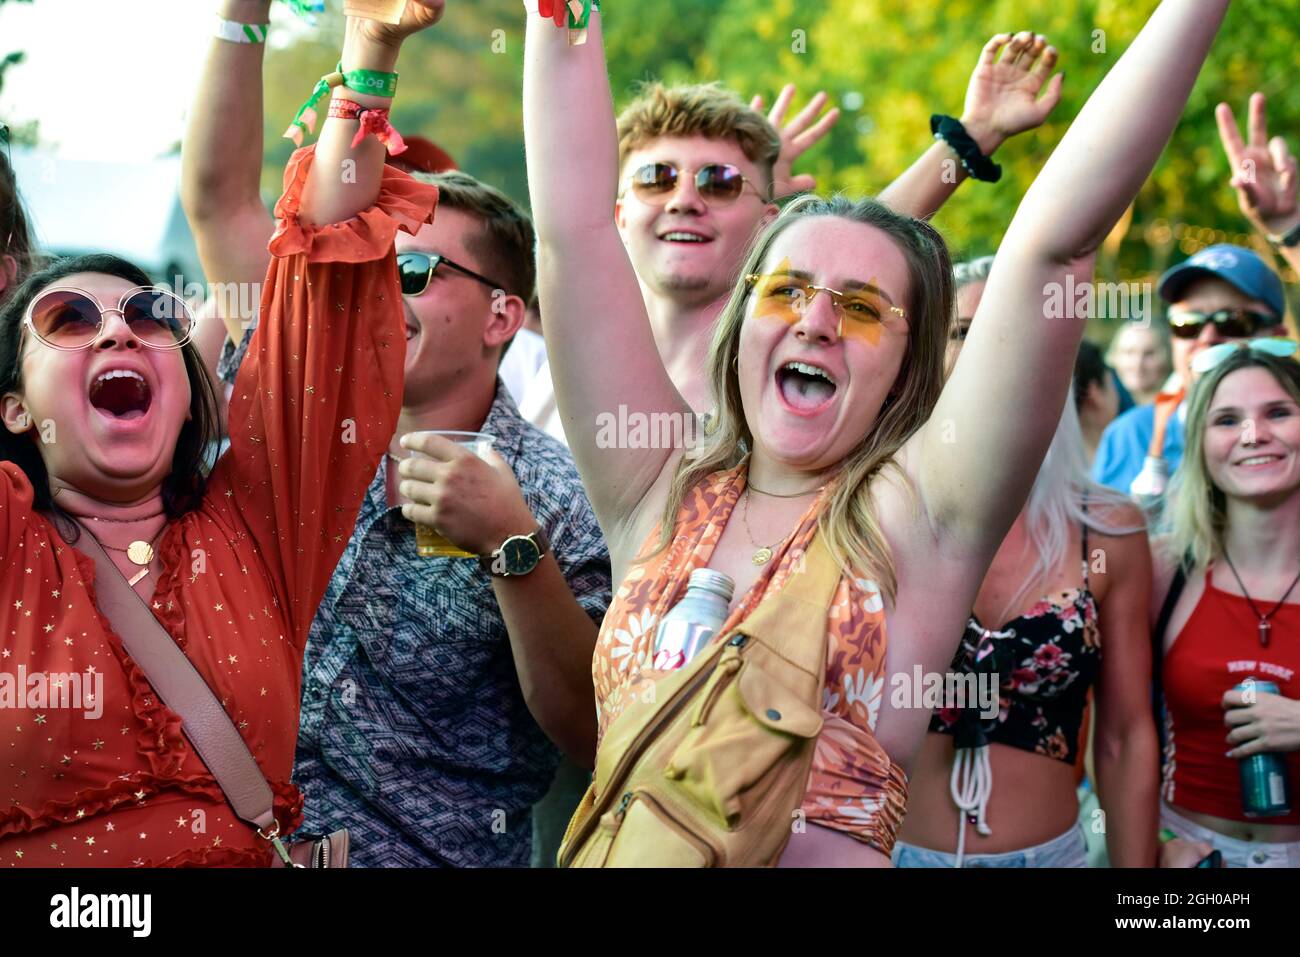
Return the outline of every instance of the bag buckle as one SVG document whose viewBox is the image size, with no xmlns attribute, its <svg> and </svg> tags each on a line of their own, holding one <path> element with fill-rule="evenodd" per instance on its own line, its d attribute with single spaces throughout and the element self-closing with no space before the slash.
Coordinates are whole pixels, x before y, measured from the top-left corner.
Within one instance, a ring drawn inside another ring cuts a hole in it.
<svg viewBox="0 0 1300 957">
<path fill-rule="evenodd" d="M 256 829 L 258 836 L 269 842 L 283 863 L 285 867 L 304 869 L 304 865 L 294 862 L 279 837 L 279 824 L 276 820 L 271 827 L 265 831 L 261 828 Z"/>
</svg>

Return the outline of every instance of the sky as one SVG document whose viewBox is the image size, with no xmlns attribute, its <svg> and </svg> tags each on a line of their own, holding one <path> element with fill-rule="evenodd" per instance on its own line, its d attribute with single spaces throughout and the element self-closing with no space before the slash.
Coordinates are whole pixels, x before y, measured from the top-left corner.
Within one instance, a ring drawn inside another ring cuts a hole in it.
<svg viewBox="0 0 1300 957">
<path fill-rule="evenodd" d="M 0 119 L 16 127 L 38 119 L 41 145 L 71 159 L 146 160 L 167 152 L 180 138 L 215 20 L 216 0 L 35 0 L 31 3 L 7 2 L 0 6 L 0 57 L 13 50 L 24 50 L 27 60 L 9 69 L 0 98 Z M 303 29 L 286 7 L 277 3 L 272 15 L 273 33 L 282 39 Z"/>
</svg>

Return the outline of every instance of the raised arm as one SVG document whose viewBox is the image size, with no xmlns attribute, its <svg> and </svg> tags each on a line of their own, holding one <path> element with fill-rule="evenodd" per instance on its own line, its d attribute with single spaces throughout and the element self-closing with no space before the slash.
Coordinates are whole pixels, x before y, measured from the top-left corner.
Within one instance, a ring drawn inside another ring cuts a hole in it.
<svg viewBox="0 0 1300 957">
<path fill-rule="evenodd" d="M 966 345 L 929 422 L 915 440 L 922 447 L 914 468 L 932 521 L 944 539 L 977 555 L 992 554 L 1019 510 L 1049 444 L 1066 397 L 1086 316 L 1074 316 L 1075 295 L 1067 295 L 1066 275 L 1082 259 L 1090 258 L 1146 180 L 1176 125 L 1227 8 L 1229 0 L 1164 0 L 1134 42 L 1097 88 L 1025 196 L 1005 236 Z"/>
<path fill-rule="evenodd" d="M 998 34 L 985 45 L 969 84 L 961 122 L 986 157 L 991 157 L 1008 138 L 1041 126 L 1061 99 L 1063 74 L 1051 75 L 1057 61 L 1057 52 L 1041 34 Z M 907 170 L 881 192 L 878 199 L 897 210 L 919 218 L 928 218 L 938 211 L 968 176 L 952 147 L 938 140 Z"/>
<path fill-rule="evenodd" d="M 269 261 L 267 246 L 274 229 L 274 220 L 260 197 L 260 185 L 263 151 L 263 116 L 262 65 L 265 42 L 239 43 L 215 37 L 211 40 L 182 145 L 181 198 L 212 295 L 199 323 L 204 355 L 210 369 L 215 367 L 225 335 L 238 344 L 254 314 L 244 314 L 241 305 L 257 303 L 259 295 L 240 295 L 240 283 L 250 289 L 264 281 Z M 221 0 L 217 16 L 229 21 L 251 25 L 267 25 L 271 0 Z M 224 336 L 212 326 L 224 326 Z"/>
<path fill-rule="evenodd" d="M 404 356 L 402 307 L 393 240 L 398 229 L 413 233 L 432 219 L 438 191 L 384 165 L 383 146 L 367 134 L 353 150 L 351 143 L 360 126 L 356 119 L 328 118 L 316 147 L 296 151 L 286 168 L 285 191 L 275 210 L 280 223 L 269 245 L 271 257 L 260 307 L 261 318 L 233 387 L 229 416 L 231 446 L 213 470 L 207 502 L 253 540 L 293 623 L 292 642 L 303 643 L 321 597 L 351 533 L 360 503 L 392 438 L 400 411 Z M 391 72 L 402 37 L 437 20 L 442 0 L 410 0 L 400 28 L 350 19 L 342 58 L 345 74 L 360 68 Z M 340 86 L 334 96 L 367 105 L 377 100 Z"/>
<path fill-rule="evenodd" d="M 524 76 L 524 120 L 529 188 L 538 240 L 539 292 L 551 372 L 565 432 L 599 522 L 609 538 L 626 525 L 645 494 L 676 453 L 670 449 L 601 448 L 597 417 L 618 414 L 621 406 L 636 414 L 672 412 L 685 416 L 692 414 L 662 366 L 636 274 L 615 226 L 613 206 L 619 188 L 616 124 L 605 63 L 599 12 L 592 12 L 586 44 L 569 47 L 565 32 L 532 12 L 528 15 Z"/>
</svg>

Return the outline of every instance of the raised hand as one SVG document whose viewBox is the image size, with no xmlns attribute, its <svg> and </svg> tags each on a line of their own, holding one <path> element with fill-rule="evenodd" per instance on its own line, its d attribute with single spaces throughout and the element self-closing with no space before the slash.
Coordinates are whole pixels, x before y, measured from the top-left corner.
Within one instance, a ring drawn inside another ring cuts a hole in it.
<svg viewBox="0 0 1300 957">
<path fill-rule="evenodd" d="M 1283 234 L 1300 223 L 1300 205 L 1297 201 L 1297 160 L 1282 137 L 1268 138 L 1265 95 L 1257 91 L 1249 101 L 1248 142 L 1243 142 L 1233 110 L 1227 103 L 1219 103 L 1216 113 L 1221 140 L 1233 170 L 1231 185 L 1236 189 L 1241 212 L 1256 228 L 1268 234 Z"/>
<path fill-rule="evenodd" d="M 817 92 L 806 106 L 787 123 L 784 119 L 797 92 L 795 84 L 787 84 L 779 94 L 768 115 L 769 122 L 778 130 L 781 140 L 781 149 L 773 171 L 773 199 L 779 199 L 792 194 L 815 189 L 817 180 L 810 174 L 793 175 L 792 168 L 795 160 L 826 135 L 840 117 L 839 108 L 833 108 L 818 118 L 829 99 L 824 91 Z M 757 94 L 751 101 L 751 107 L 760 113 L 764 107 L 763 97 Z"/>
<path fill-rule="evenodd" d="M 986 44 L 968 86 L 962 123 L 986 156 L 995 151 L 1007 138 L 1042 125 L 1060 100 L 1064 74 L 1051 75 L 1058 58 L 1057 50 L 1048 44 L 1045 36 L 1024 32 L 1017 34 L 998 34 Z"/>
<path fill-rule="evenodd" d="M 395 25 L 372 20 L 362 19 L 357 21 L 360 31 L 365 38 L 380 45 L 399 46 L 404 39 L 437 23 L 444 13 L 445 0 L 408 0 L 404 10 L 401 22 Z"/>
</svg>

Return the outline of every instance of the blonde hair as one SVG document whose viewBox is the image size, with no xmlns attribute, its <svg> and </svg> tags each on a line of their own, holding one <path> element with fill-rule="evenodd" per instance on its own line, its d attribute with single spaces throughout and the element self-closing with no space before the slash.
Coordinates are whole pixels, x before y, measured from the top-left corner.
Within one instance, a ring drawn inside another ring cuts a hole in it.
<svg viewBox="0 0 1300 957">
<path fill-rule="evenodd" d="M 743 276 L 759 271 L 775 240 L 794 223 L 812 217 L 833 217 L 868 225 L 885 232 L 903 252 L 908 265 L 908 349 L 894 386 L 871 427 L 844 459 L 818 521 L 820 533 L 838 563 L 878 582 L 884 595 L 892 602 L 897 591 L 897 576 L 890 551 L 874 509 L 870 480 L 885 466 L 896 466 L 894 458 L 904 444 L 930 417 L 943 386 L 945 349 L 953 313 L 952 265 L 944 239 L 929 223 L 897 213 L 871 198 L 854 201 L 842 196 L 825 199 L 810 195 L 793 200 L 757 239 L 716 325 L 708 363 L 710 383 L 717 405 L 708 436 L 682 459 L 673 478 L 660 527 L 659 552 L 671 542 L 678 512 L 689 491 L 709 474 L 741 464 L 754 442 L 744 415 L 737 368 L 740 334 L 751 291 Z"/>
<path fill-rule="evenodd" d="M 641 86 L 637 96 L 620 114 L 617 121 L 620 171 L 630 153 L 659 138 L 701 136 L 706 138 L 729 141 L 737 145 L 748 159 L 759 167 L 769 191 L 772 185 L 774 166 L 781 149 L 780 135 L 766 118 L 743 102 L 737 94 L 716 83 L 686 85 L 667 87 L 658 81 Z"/>
<path fill-rule="evenodd" d="M 1300 404 L 1300 363 L 1249 349 L 1243 342 L 1240 348 L 1218 365 L 1201 376 L 1192 390 L 1188 408 L 1184 456 L 1167 489 L 1164 519 L 1167 533 L 1164 544 L 1169 560 L 1189 563 L 1188 571 L 1203 569 L 1223 552 L 1224 533 L 1227 525 L 1227 495 L 1213 483 L 1205 459 L 1205 432 L 1210 406 L 1219 386 L 1228 375 L 1245 368 L 1259 367 L 1268 371 L 1293 400 Z"/>
</svg>

